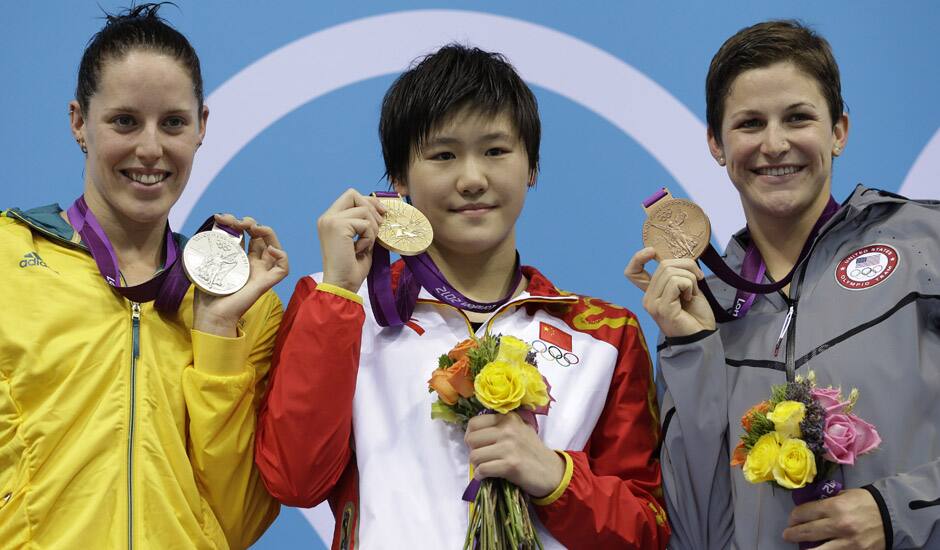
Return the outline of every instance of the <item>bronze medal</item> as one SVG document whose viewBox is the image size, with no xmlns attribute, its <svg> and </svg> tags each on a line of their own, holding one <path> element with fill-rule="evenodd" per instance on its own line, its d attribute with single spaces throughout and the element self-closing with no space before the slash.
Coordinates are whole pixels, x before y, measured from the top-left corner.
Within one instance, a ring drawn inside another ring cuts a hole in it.
<svg viewBox="0 0 940 550">
<path fill-rule="evenodd" d="M 647 214 L 642 233 L 644 246 L 653 247 L 656 251 L 658 260 L 687 258 L 696 259 L 704 252 L 710 241 L 710 224 L 708 218 L 701 208 L 691 201 L 673 198 L 668 189 L 663 188 L 661 196 L 643 207 Z"/>
<path fill-rule="evenodd" d="M 416 208 L 399 198 L 391 197 L 379 197 L 387 210 L 378 231 L 377 240 L 383 247 L 402 256 L 414 256 L 425 252 L 433 240 L 433 229 L 428 219 Z"/>
</svg>

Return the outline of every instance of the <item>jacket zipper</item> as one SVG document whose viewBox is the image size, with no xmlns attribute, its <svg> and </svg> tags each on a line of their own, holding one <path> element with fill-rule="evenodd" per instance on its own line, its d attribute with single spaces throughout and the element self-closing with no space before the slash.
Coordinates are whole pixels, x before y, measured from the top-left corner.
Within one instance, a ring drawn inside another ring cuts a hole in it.
<svg viewBox="0 0 940 550">
<path fill-rule="evenodd" d="M 812 253 L 825 234 L 831 231 L 839 222 L 832 223 L 817 235 L 808 252 L 804 259 L 796 281 L 795 289 L 791 287 L 791 293 L 792 299 L 787 300 L 790 306 L 787 317 L 789 325 L 785 326 L 786 334 L 786 353 L 785 357 L 786 373 L 786 381 L 791 382 L 795 380 L 795 336 L 797 316 L 797 307 L 801 292 L 802 283 L 804 282 L 806 272 Z"/>
<path fill-rule="evenodd" d="M 133 455 L 135 428 L 136 374 L 136 369 L 140 346 L 140 325 L 141 311 L 140 304 L 136 302 L 131 302 L 132 312 L 131 316 L 132 322 L 132 357 L 130 375 L 130 415 L 128 435 L 128 446 L 127 463 L 128 467 L 127 482 L 128 506 L 128 548 L 133 549 Z"/>
</svg>

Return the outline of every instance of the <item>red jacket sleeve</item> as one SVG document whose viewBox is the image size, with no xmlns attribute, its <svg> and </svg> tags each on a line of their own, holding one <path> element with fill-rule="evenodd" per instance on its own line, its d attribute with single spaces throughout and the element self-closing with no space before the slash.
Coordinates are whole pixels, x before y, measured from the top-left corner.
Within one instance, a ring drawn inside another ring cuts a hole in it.
<svg viewBox="0 0 940 550">
<path fill-rule="evenodd" d="M 669 528 L 662 502 L 661 473 L 656 450 L 658 443 L 658 416 L 651 361 L 641 332 L 635 318 L 631 314 L 622 330 L 617 363 L 604 409 L 583 451 L 568 450 L 572 465 L 570 481 L 555 501 L 536 507 L 539 517 L 548 530 L 568 548 L 635 548 L 642 549 L 665 548 L 669 535 Z"/>
<path fill-rule="evenodd" d="M 305 277 L 298 282 L 281 325 L 274 353 L 270 387 L 258 421 L 255 459 L 266 487 L 272 495 L 283 503 L 292 506 L 311 507 L 325 500 L 345 469 L 351 457 L 352 407 L 358 369 L 362 328 L 365 317 L 362 305 L 346 297 L 319 290 L 313 278 Z"/>
</svg>

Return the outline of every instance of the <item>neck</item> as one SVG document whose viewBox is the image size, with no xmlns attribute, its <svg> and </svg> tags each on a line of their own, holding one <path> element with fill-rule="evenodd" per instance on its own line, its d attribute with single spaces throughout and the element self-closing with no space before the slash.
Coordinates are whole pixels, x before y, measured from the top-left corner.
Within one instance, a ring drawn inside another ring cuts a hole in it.
<svg viewBox="0 0 940 550">
<path fill-rule="evenodd" d="M 829 196 L 825 195 L 822 199 L 795 218 L 780 218 L 752 212 L 746 213 L 749 233 L 758 249 L 770 275 L 775 280 L 783 279 L 797 263 L 801 251 L 828 202 Z"/>
<path fill-rule="evenodd" d="M 138 222 L 121 215 L 105 204 L 86 194 L 86 201 L 89 208 L 106 234 L 117 257 L 119 267 L 127 285 L 132 286 L 149 280 L 161 266 L 165 239 L 166 218 L 151 222 Z"/>
<path fill-rule="evenodd" d="M 525 281 L 521 281 L 517 289 L 509 289 L 513 279 L 516 255 L 514 238 L 508 238 L 497 249 L 479 253 L 458 253 L 433 246 L 427 251 L 450 285 L 466 297 L 479 302 L 492 302 L 501 299 L 512 290 L 514 296 L 520 293 L 525 287 Z"/>
</svg>

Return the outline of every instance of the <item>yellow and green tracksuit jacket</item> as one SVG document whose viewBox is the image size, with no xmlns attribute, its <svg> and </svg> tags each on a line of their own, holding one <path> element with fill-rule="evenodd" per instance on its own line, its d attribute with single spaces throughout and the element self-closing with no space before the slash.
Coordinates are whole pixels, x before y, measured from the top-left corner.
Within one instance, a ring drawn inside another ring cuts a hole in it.
<svg viewBox="0 0 940 550">
<path fill-rule="evenodd" d="M 263 296 L 240 321 L 237 338 L 218 337 L 192 330 L 192 288 L 175 315 L 160 314 L 151 303 L 132 304 L 104 282 L 87 248 L 70 240 L 73 233 L 55 205 L 29 211 L 9 210 L 0 215 L 0 299 L 4 312 L 0 327 L 0 548 L 245 548 L 257 539 L 278 514 L 278 506 L 265 490 L 252 459 L 257 406 L 262 396 L 283 306 L 272 291 Z"/>
</svg>

